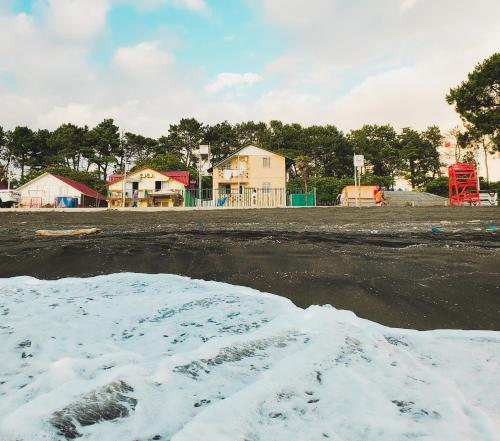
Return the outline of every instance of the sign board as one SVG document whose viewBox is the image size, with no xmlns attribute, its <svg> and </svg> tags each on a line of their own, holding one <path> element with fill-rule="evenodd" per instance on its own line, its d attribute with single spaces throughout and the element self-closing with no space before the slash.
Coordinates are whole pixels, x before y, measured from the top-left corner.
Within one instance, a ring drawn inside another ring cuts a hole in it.
<svg viewBox="0 0 500 441">
<path fill-rule="evenodd" d="M 357 167 L 363 167 L 364 165 L 364 156 L 362 155 L 354 155 L 354 166 Z"/>
<path fill-rule="evenodd" d="M 200 145 L 199 148 L 199 152 L 200 156 L 208 156 L 210 153 L 210 149 L 209 145 Z"/>
</svg>

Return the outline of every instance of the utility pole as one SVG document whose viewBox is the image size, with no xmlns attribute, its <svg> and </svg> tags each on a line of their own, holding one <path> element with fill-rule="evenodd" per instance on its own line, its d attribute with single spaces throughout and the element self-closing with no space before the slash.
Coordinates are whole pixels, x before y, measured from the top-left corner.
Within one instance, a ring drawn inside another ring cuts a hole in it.
<svg viewBox="0 0 500 441">
<path fill-rule="evenodd" d="M 127 159 L 125 151 L 123 148 L 123 128 L 121 131 L 120 141 L 124 154 L 123 152 L 124 158 L 123 167 L 123 171 L 122 192 L 122 208 L 125 208 L 126 198 L 126 183 L 127 169 L 126 171 L 127 163 Z"/>
<path fill-rule="evenodd" d="M 207 163 L 209 164 L 210 146 L 208 145 L 199 145 L 199 159 L 198 170 L 199 174 L 198 179 L 198 188 L 199 204 L 201 207 L 202 203 L 202 157 L 206 155 L 207 159 Z"/>
</svg>

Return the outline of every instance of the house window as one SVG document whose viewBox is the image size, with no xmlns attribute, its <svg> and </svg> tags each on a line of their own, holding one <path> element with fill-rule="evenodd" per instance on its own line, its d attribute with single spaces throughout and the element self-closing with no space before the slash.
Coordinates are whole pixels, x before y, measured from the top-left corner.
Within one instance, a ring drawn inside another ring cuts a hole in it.
<svg viewBox="0 0 500 441">
<path fill-rule="evenodd" d="M 138 190 L 139 188 L 139 182 L 132 182 L 132 190 Z"/>
<path fill-rule="evenodd" d="M 161 191 L 162 186 L 162 182 L 160 181 L 155 181 L 155 190 L 156 192 Z"/>
<path fill-rule="evenodd" d="M 271 183 L 267 182 L 263 182 L 265 183 L 262 183 L 262 193 L 270 193 L 271 191 Z"/>
<path fill-rule="evenodd" d="M 270 168 L 271 158 L 269 157 L 263 157 L 263 168 Z"/>
</svg>

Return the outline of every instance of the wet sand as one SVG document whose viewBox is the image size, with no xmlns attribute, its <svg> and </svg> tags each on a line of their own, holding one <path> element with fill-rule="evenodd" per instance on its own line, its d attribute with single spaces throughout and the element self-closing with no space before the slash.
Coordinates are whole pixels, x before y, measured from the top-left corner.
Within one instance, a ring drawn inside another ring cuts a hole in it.
<svg viewBox="0 0 500 441">
<path fill-rule="evenodd" d="M 83 277 L 120 272 L 171 273 L 247 286 L 287 297 L 300 307 L 316 304 L 331 304 L 335 307 L 354 311 L 357 315 L 389 326 L 422 329 L 451 328 L 500 330 L 500 234 L 486 229 L 493 224 L 500 226 L 500 208 L 395 208 L 385 207 L 360 209 L 338 208 L 242 210 L 123 212 L 109 210 L 97 212 L 18 212 L 0 211 L 0 277 L 28 275 L 44 279 L 72 276 Z M 56 238 L 35 237 L 35 230 L 85 228 L 98 227 L 103 231 L 96 236 Z M 441 231 L 433 234 L 432 227 Z"/>
</svg>

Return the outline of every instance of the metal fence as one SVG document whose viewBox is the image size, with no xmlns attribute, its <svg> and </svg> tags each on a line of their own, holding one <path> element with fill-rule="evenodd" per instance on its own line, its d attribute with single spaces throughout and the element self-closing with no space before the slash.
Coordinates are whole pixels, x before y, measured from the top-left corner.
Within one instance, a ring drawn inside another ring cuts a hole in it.
<svg viewBox="0 0 500 441">
<path fill-rule="evenodd" d="M 192 189 L 186 190 L 185 204 L 189 207 L 208 207 L 245 208 L 267 208 L 291 206 L 315 206 L 315 198 L 312 191 L 307 197 L 300 194 L 294 193 L 282 188 L 257 188 L 255 189 L 244 189 L 238 192 L 237 190 L 228 192 L 223 190 L 203 189 Z M 303 201 L 303 203 L 297 202 L 298 201 Z"/>
</svg>

